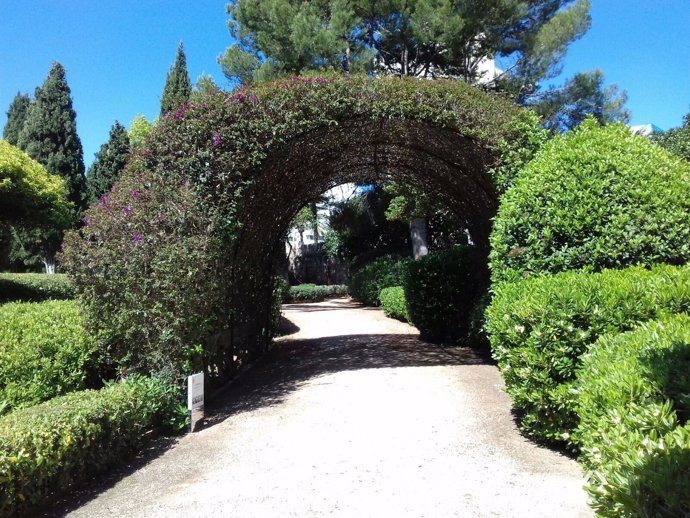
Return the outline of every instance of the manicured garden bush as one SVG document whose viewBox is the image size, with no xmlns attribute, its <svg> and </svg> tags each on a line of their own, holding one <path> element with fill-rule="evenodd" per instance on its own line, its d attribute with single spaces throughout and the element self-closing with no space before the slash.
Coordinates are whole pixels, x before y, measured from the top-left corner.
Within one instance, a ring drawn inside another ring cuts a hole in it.
<svg viewBox="0 0 690 518">
<path fill-rule="evenodd" d="M 536 156 L 516 178 L 511 188 L 503 196 L 492 230 L 490 259 L 493 282 L 519 278 L 531 274 L 552 273 L 576 269 L 598 270 L 636 265 L 650 266 L 657 263 L 684 264 L 690 259 L 690 165 L 643 138 L 632 135 L 625 125 L 600 126 L 590 118 L 577 129 L 565 135 L 556 137 L 542 147 Z"/>
<path fill-rule="evenodd" d="M 330 297 L 345 296 L 348 292 L 347 286 L 341 285 L 317 285 L 308 283 L 290 287 L 285 301 L 289 303 L 294 302 L 318 302 Z"/>
<path fill-rule="evenodd" d="M 410 321 L 409 313 L 403 286 L 395 286 L 382 289 L 379 296 L 381 307 L 386 315 L 386 316 L 407 322 Z"/>
<path fill-rule="evenodd" d="M 591 470 L 587 486 L 594 510 L 602 516 L 612 517 L 643 516 L 688 516 L 690 512 L 690 386 L 690 316 L 682 314 L 645 324 L 635 330 L 620 334 L 608 334 L 601 337 L 584 357 L 582 366 L 578 373 L 578 414 L 581 420 L 577 435 L 585 465 Z"/>
<path fill-rule="evenodd" d="M 29 406 L 65 393 L 95 386 L 100 382 L 99 371 L 102 355 L 93 339 L 85 332 L 84 321 L 76 301 L 46 301 L 38 303 L 11 303 L 0 305 L 0 415 L 16 407 Z"/>
<path fill-rule="evenodd" d="M 69 488 L 73 484 L 97 473 L 122 460 L 123 456 L 140 448 L 148 438 L 147 431 L 160 427 L 178 429 L 184 424 L 184 410 L 179 407 L 181 398 L 178 390 L 163 380 L 137 377 L 118 384 L 111 384 L 100 390 L 88 390 L 69 394 L 29 408 L 14 411 L 0 419 L 0 516 L 10 516 L 29 509 L 53 493 Z"/>
<path fill-rule="evenodd" d="M 690 311 L 690 266 L 678 267 L 661 265 L 649 270 L 638 267 L 617 271 L 607 270 L 596 274 L 577 271 L 532 278 L 513 283 L 503 283 L 494 288 L 495 294 L 487 313 L 487 326 L 493 354 L 498 363 L 514 406 L 521 413 L 521 429 L 538 440 L 570 444 L 570 435 L 578 423 L 575 406 L 576 398 L 572 391 L 576 371 L 585 352 L 602 334 L 631 330 L 640 323 L 657 318 L 660 314 Z"/>
<path fill-rule="evenodd" d="M 405 269 L 406 265 L 410 263 L 410 259 L 399 259 L 392 256 L 385 256 L 376 259 L 365 265 L 355 272 L 352 276 L 348 287 L 350 295 L 356 300 L 368 306 L 380 306 L 379 295 L 382 289 L 401 285 L 403 272 Z"/>
<path fill-rule="evenodd" d="M 33 273 L 23 273 L 19 274 L 11 273 L 0 273 L 0 303 L 11 301 L 31 301 L 35 302 L 50 299 L 71 299 L 75 297 L 75 288 L 65 274 L 54 274 L 50 275 Z"/>
<path fill-rule="evenodd" d="M 467 338 L 471 313 L 486 281 L 479 266 L 474 263 L 474 248 L 457 245 L 449 249 L 429 254 L 416 261 L 409 262 L 403 276 L 403 284 L 410 320 L 413 325 L 418 328 L 422 339 L 433 341 L 453 340 Z"/>
</svg>

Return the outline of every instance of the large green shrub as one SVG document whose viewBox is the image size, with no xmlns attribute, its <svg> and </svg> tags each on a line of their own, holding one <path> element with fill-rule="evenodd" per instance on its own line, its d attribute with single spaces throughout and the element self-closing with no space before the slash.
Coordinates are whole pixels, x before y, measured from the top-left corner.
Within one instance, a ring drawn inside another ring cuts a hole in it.
<svg viewBox="0 0 690 518">
<path fill-rule="evenodd" d="M 85 332 L 84 323 L 79 306 L 73 301 L 48 301 L 39 303 L 11 303 L 0 305 L 0 414 L 16 407 L 29 406 L 61 394 L 94 386 L 100 381 L 98 376 L 102 355 L 93 339 Z"/>
<path fill-rule="evenodd" d="M 392 256 L 385 256 L 376 259 L 365 265 L 352 275 L 350 282 L 348 286 L 350 295 L 356 300 L 368 306 L 380 306 L 379 295 L 382 289 L 402 284 L 402 276 L 405 269 L 406 265 L 410 263 L 409 259 L 398 259 Z"/>
<path fill-rule="evenodd" d="M 395 286 L 382 289 L 379 296 L 381 306 L 386 316 L 407 322 L 411 321 L 403 286 Z"/>
<path fill-rule="evenodd" d="M 285 302 L 318 302 L 330 297 L 345 296 L 348 292 L 347 286 L 341 285 L 317 285 L 309 283 L 290 287 Z"/>
<path fill-rule="evenodd" d="M 74 287 L 66 275 L 62 274 L 54 274 L 50 275 L 34 273 L 0 273 L 0 303 L 11 301 L 33 301 L 35 302 L 50 299 L 71 299 L 75 297 L 75 291 Z"/>
<path fill-rule="evenodd" d="M 577 271 L 528 279 L 513 283 L 503 283 L 494 288 L 495 294 L 487 313 L 487 325 L 493 356 L 497 360 L 514 406 L 521 414 L 521 428 L 531 437 L 551 442 L 567 442 L 578 422 L 575 407 L 576 398 L 572 391 L 576 371 L 585 352 L 602 334 L 630 330 L 640 323 L 657 317 L 664 312 L 677 313 L 690 310 L 690 267 L 657 266 L 650 271 L 639 267 L 622 270 L 608 270 L 595 274 Z"/>
<path fill-rule="evenodd" d="M 599 126 L 594 120 L 588 120 L 575 130 L 548 142 L 515 180 L 513 186 L 504 194 L 492 231 L 490 261 L 493 281 L 512 279 L 532 273 L 551 273 L 580 268 L 596 271 L 606 268 L 619 268 L 631 265 L 650 265 L 658 263 L 683 264 L 690 260 L 690 165 L 641 137 L 633 136 L 625 125 Z"/>
<path fill-rule="evenodd" d="M 665 318 L 624 334 L 610 334 L 602 336 L 583 359 L 583 364 L 578 373 L 578 414 L 581 420 L 577 437 L 581 445 L 583 462 L 591 470 L 587 487 L 594 508 L 600 515 L 609 517 L 640 516 L 690 516 L 690 385 L 690 316 L 683 314 Z"/>
<path fill-rule="evenodd" d="M 90 390 L 68 394 L 33 407 L 14 411 L 0 419 L 0 515 L 10 516 L 34 506 L 53 493 L 66 489 L 120 461 L 124 455 L 137 450 L 148 439 L 147 431 L 159 427 L 180 429 L 184 413 L 179 407 L 181 397 L 178 390 L 160 379 L 135 378 L 118 384 L 112 384 L 100 390 Z"/>
<path fill-rule="evenodd" d="M 403 285 L 411 324 L 418 328 L 422 339 L 434 341 L 452 340 L 466 338 L 468 334 L 471 313 L 486 281 L 481 269 L 475 262 L 475 251 L 472 247 L 458 245 L 448 249 L 430 254 L 408 264 L 403 276 Z"/>
</svg>

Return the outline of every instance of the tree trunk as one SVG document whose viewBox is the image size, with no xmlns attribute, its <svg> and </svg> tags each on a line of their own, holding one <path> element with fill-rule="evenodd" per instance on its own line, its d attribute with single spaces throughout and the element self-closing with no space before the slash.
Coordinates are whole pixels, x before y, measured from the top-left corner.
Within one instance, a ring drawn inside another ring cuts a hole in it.
<svg viewBox="0 0 690 518">
<path fill-rule="evenodd" d="M 55 274 L 56 263 L 54 258 L 48 257 L 41 257 L 42 261 L 44 265 L 46 274 Z"/>
<path fill-rule="evenodd" d="M 411 238 L 413 257 L 415 261 L 428 254 L 426 221 L 420 218 L 416 218 L 410 222 L 410 236 Z"/>
</svg>

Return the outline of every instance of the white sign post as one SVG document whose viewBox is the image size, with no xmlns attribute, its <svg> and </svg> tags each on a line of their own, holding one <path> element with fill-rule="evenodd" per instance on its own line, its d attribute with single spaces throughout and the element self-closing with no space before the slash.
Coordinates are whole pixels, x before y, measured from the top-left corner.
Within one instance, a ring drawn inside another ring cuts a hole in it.
<svg viewBox="0 0 690 518">
<path fill-rule="evenodd" d="M 204 406 L 204 375 L 202 371 L 201 373 L 194 374 L 188 377 L 188 409 L 191 414 L 191 431 L 194 431 L 197 423 L 202 420 L 204 416 L 203 412 Z"/>
</svg>

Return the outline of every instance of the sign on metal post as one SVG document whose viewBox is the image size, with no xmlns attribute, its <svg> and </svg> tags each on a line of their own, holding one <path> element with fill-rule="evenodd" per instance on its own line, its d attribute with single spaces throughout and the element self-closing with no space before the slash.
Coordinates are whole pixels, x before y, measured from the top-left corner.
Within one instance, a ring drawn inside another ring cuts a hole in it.
<svg viewBox="0 0 690 518">
<path fill-rule="evenodd" d="M 204 375 L 202 371 L 201 373 L 194 374 L 188 377 L 188 409 L 191 413 L 191 431 L 194 431 L 196 423 L 202 419 L 203 419 L 204 395 Z"/>
</svg>

